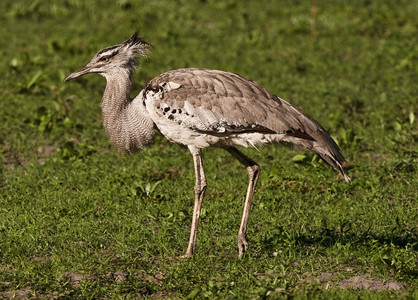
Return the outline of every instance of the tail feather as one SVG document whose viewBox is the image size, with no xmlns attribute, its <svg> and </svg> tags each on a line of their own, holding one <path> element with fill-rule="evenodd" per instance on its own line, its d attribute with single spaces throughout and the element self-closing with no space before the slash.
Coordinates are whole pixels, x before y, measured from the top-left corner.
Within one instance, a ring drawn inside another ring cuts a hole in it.
<svg viewBox="0 0 418 300">
<path fill-rule="evenodd" d="M 323 161 L 324 161 L 331 166 L 336 170 L 339 171 L 344 178 L 347 183 L 351 183 L 351 179 L 346 171 L 343 167 L 342 165 L 345 160 L 338 160 L 334 157 L 330 155 L 326 154 L 323 154 L 315 151 Z"/>
<path fill-rule="evenodd" d="M 286 110 L 286 120 L 289 121 L 289 127 L 286 131 L 286 135 L 282 141 L 286 144 L 291 144 L 297 147 L 299 146 L 303 149 L 317 153 L 320 157 L 324 161 L 340 173 L 348 184 L 352 180 L 342 166 L 345 160 L 339 147 L 324 128 L 313 118 L 298 108 L 279 98 L 277 100 L 282 102 L 282 108 Z"/>
<path fill-rule="evenodd" d="M 319 136 L 317 134 L 314 139 L 310 137 L 297 136 L 293 134 L 288 134 L 280 141 L 285 145 L 298 148 L 316 153 L 323 161 L 332 167 L 340 173 L 348 184 L 352 180 L 343 166 L 345 159 L 342 154 L 340 149 L 332 138 L 328 134 L 324 129 Z"/>
</svg>

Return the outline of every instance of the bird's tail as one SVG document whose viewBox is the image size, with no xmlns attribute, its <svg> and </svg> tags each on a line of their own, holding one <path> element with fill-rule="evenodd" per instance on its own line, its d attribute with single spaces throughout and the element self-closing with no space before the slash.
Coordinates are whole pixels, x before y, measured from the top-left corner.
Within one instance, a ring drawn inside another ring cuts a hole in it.
<svg viewBox="0 0 418 300">
<path fill-rule="evenodd" d="M 286 106 L 288 119 L 292 118 L 298 122 L 294 127 L 290 127 L 282 141 L 287 144 L 293 145 L 300 148 L 317 153 L 320 158 L 340 173 L 348 184 L 351 180 L 343 166 L 345 159 L 341 152 L 341 150 L 325 129 L 315 120 L 307 114 L 283 100 L 282 99 L 283 106 Z"/>
<path fill-rule="evenodd" d="M 345 160 L 340 151 L 340 150 L 333 140 L 335 146 L 332 148 L 334 148 L 332 152 L 327 149 L 321 148 L 323 147 L 316 148 L 314 144 L 314 146 L 312 150 L 316 153 L 317 153 L 320 158 L 336 170 L 341 173 L 347 183 L 350 183 L 351 179 L 346 171 L 343 166 Z M 333 154 L 337 152 L 337 155 Z"/>
<path fill-rule="evenodd" d="M 340 173 L 348 184 L 351 180 L 347 172 L 344 168 L 344 164 L 345 160 L 339 148 L 331 137 L 325 132 L 320 135 L 322 135 L 322 140 L 316 136 L 317 140 L 308 139 L 300 137 L 288 136 L 281 140 L 281 143 L 291 147 L 316 153 L 321 159 Z"/>
</svg>

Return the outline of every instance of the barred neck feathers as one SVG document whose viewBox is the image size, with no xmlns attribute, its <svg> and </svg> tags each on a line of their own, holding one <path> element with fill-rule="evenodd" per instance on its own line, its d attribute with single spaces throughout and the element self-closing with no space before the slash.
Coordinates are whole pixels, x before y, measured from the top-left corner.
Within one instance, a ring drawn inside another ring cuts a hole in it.
<svg viewBox="0 0 418 300">
<path fill-rule="evenodd" d="M 132 153 L 142 148 L 151 142 L 153 135 L 154 137 L 153 123 L 147 112 L 141 99 L 142 93 L 133 100 L 129 96 L 131 88 L 131 74 L 130 70 L 120 68 L 116 68 L 110 73 L 103 74 L 106 78 L 107 82 L 101 105 L 102 109 L 103 124 L 106 132 L 109 136 L 112 143 L 120 152 Z"/>
</svg>

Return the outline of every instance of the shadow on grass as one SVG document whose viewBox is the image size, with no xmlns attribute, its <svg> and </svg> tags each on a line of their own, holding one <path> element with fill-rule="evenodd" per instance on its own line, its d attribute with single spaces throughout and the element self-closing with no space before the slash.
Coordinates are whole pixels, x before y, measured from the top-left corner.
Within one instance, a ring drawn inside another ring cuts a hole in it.
<svg viewBox="0 0 418 300">
<path fill-rule="evenodd" d="M 410 256 L 412 252 L 418 251 L 418 241 L 416 232 L 390 233 L 375 234 L 368 231 L 358 234 L 348 230 L 343 232 L 325 227 L 318 231 L 310 231 L 303 233 L 294 233 L 290 235 L 288 229 L 281 227 L 262 240 L 262 248 L 267 252 L 272 252 L 276 251 L 278 247 L 291 247 L 295 252 L 306 253 L 306 249 L 312 249 L 313 253 L 322 248 L 331 248 L 338 245 L 342 248 L 352 252 L 357 251 L 360 253 L 368 252 L 371 256 L 375 255 L 380 261 L 384 261 L 387 265 L 395 268 L 402 269 L 402 272 L 416 278 L 418 277 L 418 270 L 408 267 L 409 264 L 404 262 L 407 258 L 402 256 Z M 408 247 L 409 254 L 405 254 Z M 398 260 L 399 264 L 393 263 Z"/>
<path fill-rule="evenodd" d="M 374 234 L 367 232 L 359 234 L 351 232 L 340 232 L 328 228 L 324 228 L 319 232 L 315 231 L 312 235 L 308 234 L 299 234 L 294 237 L 296 246 L 308 246 L 317 245 L 325 247 L 331 247 L 338 243 L 343 245 L 345 244 L 374 245 L 380 246 L 392 244 L 399 247 L 404 247 L 408 246 L 418 252 L 418 241 L 416 236 L 409 232 L 400 234 Z"/>
</svg>

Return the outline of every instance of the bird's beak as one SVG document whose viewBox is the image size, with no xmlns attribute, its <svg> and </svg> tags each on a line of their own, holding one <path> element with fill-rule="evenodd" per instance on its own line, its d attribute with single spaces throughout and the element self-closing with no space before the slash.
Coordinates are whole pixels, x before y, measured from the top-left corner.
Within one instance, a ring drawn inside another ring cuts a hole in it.
<svg viewBox="0 0 418 300">
<path fill-rule="evenodd" d="M 74 72 L 67 76 L 64 80 L 66 82 L 84 75 L 92 72 L 92 68 L 88 65 L 87 65 L 78 71 Z"/>
</svg>

